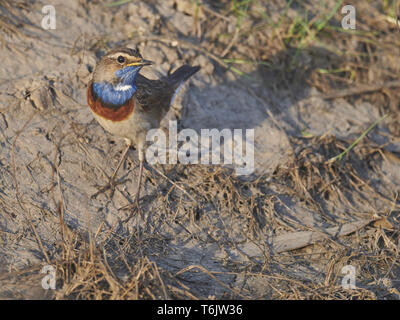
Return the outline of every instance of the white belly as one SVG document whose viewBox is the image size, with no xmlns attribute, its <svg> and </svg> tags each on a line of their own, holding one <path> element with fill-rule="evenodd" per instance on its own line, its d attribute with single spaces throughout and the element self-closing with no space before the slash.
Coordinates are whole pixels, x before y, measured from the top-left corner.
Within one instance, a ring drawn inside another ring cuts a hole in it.
<svg viewBox="0 0 400 320">
<path fill-rule="evenodd" d="M 112 134 L 118 136 L 128 139 L 136 145 L 140 142 L 144 142 L 147 133 L 152 127 L 148 121 L 142 121 L 145 119 L 141 119 L 141 116 L 135 113 L 128 119 L 116 122 L 109 120 L 103 118 L 92 112 L 94 116 L 101 126 L 106 130 Z"/>
</svg>

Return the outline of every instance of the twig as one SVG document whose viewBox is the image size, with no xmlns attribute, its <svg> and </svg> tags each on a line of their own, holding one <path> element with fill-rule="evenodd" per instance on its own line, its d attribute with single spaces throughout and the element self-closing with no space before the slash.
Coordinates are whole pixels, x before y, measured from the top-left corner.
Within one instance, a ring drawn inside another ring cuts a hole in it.
<svg viewBox="0 0 400 320">
<path fill-rule="evenodd" d="M 169 182 L 174 186 L 180 190 L 188 196 L 192 201 L 196 203 L 196 201 L 185 189 L 178 185 L 169 178 L 163 173 L 156 168 L 154 167 L 150 167 L 152 168 L 150 169 L 155 171 Z"/>
<path fill-rule="evenodd" d="M 11 161 L 12 173 L 14 181 L 16 192 L 16 197 L 19 204 L 22 209 L 25 213 L 28 221 L 34 233 L 35 237 L 42 252 L 47 262 L 50 266 L 51 262 L 45 250 L 42 242 L 32 221 L 32 218 L 29 211 L 22 202 L 20 198 L 19 186 L 16 175 L 15 156 L 15 146 L 17 141 L 21 134 L 32 120 L 36 116 L 37 112 L 34 112 L 19 131 L 17 131 L 15 138 L 12 144 L 11 157 Z"/>
<path fill-rule="evenodd" d="M 45 258 L 48 265 L 52 264 L 46 252 L 40 237 L 32 221 L 32 219 L 29 210 L 27 210 L 27 212 L 28 220 L 34 233 L 35 237 L 42 252 Z"/>
<path fill-rule="evenodd" d="M 222 286 L 226 288 L 234 293 L 238 295 L 244 299 L 248 299 L 249 298 L 245 296 L 236 290 L 230 287 L 216 277 L 209 271 L 205 268 L 200 265 L 192 265 L 182 269 L 175 274 L 175 276 L 177 276 L 193 269 L 198 269 L 203 272 L 205 273 Z"/>
<path fill-rule="evenodd" d="M 164 295 L 164 299 L 170 299 L 168 294 L 163 280 L 159 272 L 156 264 L 154 263 L 156 262 L 150 262 L 150 261 L 147 256 L 145 257 L 147 261 L 150 265 L 150 267 L 151 267 L 158 278 L 161 285 L 161 287 L 163 291 Z"/>
<path fill-rule="evenodd" d="M 236 28 L 233 36 L 231 40 L 227 46 L 222 53 L 221 56 L 223 58 L 228 54 L 231 49 L 238 39 L 239 37 L 239 28 Z"/>
<path fill-rule="evenodd" d="M 400 81 L 390 81 L 380 85 L 372 85 L 364 86 L 353 88 L 347 90 L 343 90 L 331 93 L 325 94 L 312 95 L 311 97 L 316 97 L 328 100 L 339 98 L 341 98 L 354 95 L 359 95 L 377 91 L 380 91 L 384 89 L 391 88 L 400 87 Z"/>
<path fill-rule="evenodd" d="M 178 45 L 185 48 L 192 49 L 193 49 L 202 53 L 210 58 L 219 64 L 223 67 L 235 73 L 235 71 L 226 63 L 220 58 L 214 54 L 203 48 L 199 46 L 189 42 L 183 40 L 166 38 L 165 37 L 153 36 L 145 36 L 135 39 L 136 42 L 153 41 L 157 41 L 169 44 L 169 45 L 174 46 Z"/>
<path fill-rule="evenodd" d="M 219 14 L 221 13 L 215 11 L 207 6 L 203 3 L 202 2 L 201 7 L 204 11 L 206 11 L 211 14 L 219 18 L 228 22 L 232 21 L 228 18 L 229 17 L 222 15 L 224 14 Z"/>
</svg>

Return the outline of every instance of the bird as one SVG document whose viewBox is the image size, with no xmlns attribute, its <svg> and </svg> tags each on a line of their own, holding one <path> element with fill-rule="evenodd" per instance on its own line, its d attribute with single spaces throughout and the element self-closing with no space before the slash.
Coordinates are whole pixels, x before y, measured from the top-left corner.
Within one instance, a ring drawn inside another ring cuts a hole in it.
<svg viewBox="0 0 400 320">
<path fill-rule="evenodd" d="M 181 86 L 185 82 L 199 70 L 200 66 L 183 65 L 169 75 L 156 80 L 149 79 L 140 74 L 142 67 L 153 65 L 152 61 L 144 59 L 137 48 L 120 47 L 110 51 L 104 55 L 96 66 L 87 87 L 87 102 L 94 117 L 105 130 L 114 135 L 124 138 L 127 145 L 122 154 L 120 159 L 109 180 L 108 186 L 104 188 L 100 192 L 114 187 L 114 180 L 119 169 L 126 159 L 130 147 L 134 146 L 138 151 L 139 165 L 139 176 L 137 184 L 137 190 L 131 208 L 139 207 L 140 190 L 142 182 L 143 168 L 145 160 L 146 136 L 148 130 L 159 128 L 162 119 L 168 111 Z"/>
</svg>

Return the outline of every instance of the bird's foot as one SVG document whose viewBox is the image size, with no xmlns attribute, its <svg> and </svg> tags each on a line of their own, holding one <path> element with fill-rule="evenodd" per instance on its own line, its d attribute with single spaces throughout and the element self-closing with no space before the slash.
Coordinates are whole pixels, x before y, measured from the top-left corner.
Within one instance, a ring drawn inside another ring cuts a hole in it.
<svg viewBox="0 0 400 320">
<path fill-rule="evenodd" d="M 117 210 L 131 210 L 131 211 L 127 219 L 126 219 L 122 222 L 125 223 L 129 221 L 133 216 L 135 212 L 142 214 L 142 211 L 139 202 L 139 196 L 140 195 L 136 194 L 134 201 L 130 204 L 120 208 Z"/>
<path fill-rule="evenodd" d="M 119 169 L 126 159 L 129 150 L 131 146 L 131 144 L 130 140 L 127 140 L 127 146 L 123 152 L 118 164 L 113 173 L 109 179 L 109 183 L 104 186 L 98 187 L 99 191 L 92 195 L 91 198 L 96 198 L 99 194 L 103 193 L 108 190 L 111 189 L 111 197 L 113 196 L 115 189 L 117 185 L 125 183 L 128 180 L 122 180 L 117 182 L 116 183 L 115 178 Z"/>
<path fill-rule="evenodd" d="M 111 197 L 112 197 L 115 191 L 116 186 L 117 186 L 126 182 L 127 180 L 128 179 L 123 179 L 119 181 L 115 181 L 115 177 L 111 177 L 106 185 L 102 186 L 97 186 L 95 187 L 99 190 L 91 196 L 91 199 L 96 198 L 98 195 L 103 193 L 107 191 L 107 190 L 111 190 Z"/>
</svg>

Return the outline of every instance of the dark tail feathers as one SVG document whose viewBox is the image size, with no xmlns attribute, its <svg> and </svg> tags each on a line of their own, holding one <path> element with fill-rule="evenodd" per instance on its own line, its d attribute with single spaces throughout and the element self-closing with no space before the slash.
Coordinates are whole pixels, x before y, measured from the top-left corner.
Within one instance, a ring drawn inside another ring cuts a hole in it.
<svg viewBox="0 0 400 320">
<path fill-rule="evenodd" d="M 175 88 L 178 88 L 180 84 L 181 84 L 188 79 L 200 69 L 200 66 L 196 66 L 192 67 L 188 65 L 184 65 L 180 67 L 177 70 L 167 77 L 167 82 L 172 86 Z"/>
</svg>

